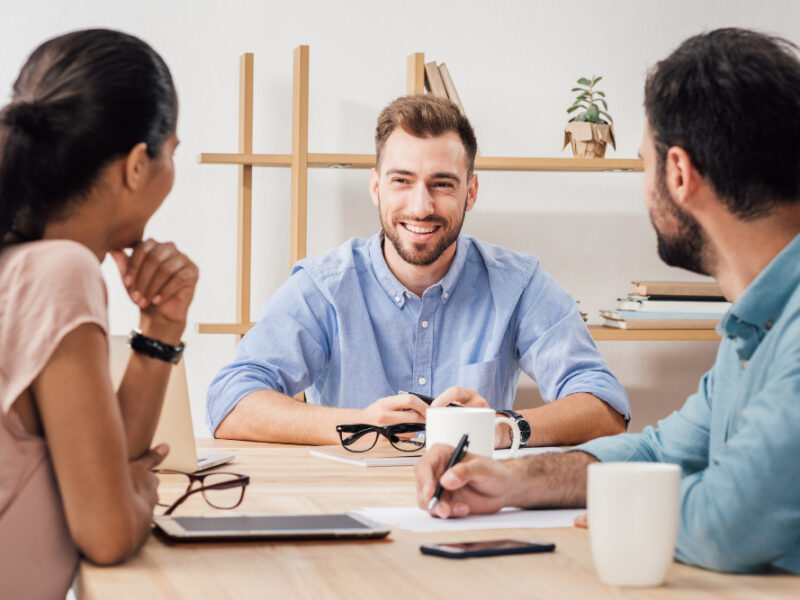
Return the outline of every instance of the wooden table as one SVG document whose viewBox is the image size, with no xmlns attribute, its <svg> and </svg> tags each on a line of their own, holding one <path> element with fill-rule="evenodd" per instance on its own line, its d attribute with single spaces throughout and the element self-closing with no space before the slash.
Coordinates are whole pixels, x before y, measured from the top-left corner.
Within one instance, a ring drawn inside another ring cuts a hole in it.
<svg viewBox="0 0 800 600">
<path fill-rule="evenodd" d="M 475 599 L 490 600 L 578 598 L 730 598 L 800 598 L 800 578 L 789 575 L 732 576 L 714 573 L 676 563 L 671 567 L 665 587 L 646 589 L 608 587 L 598 581 L 593 568 L 587 530 L 573 528 L 416 533 L 394 528 L 388 540 L 358 541 L 255 542 L 169 545 L 152 536 L 137 556 L 122 566 L 103 568 L 82 562 L 79 597 L 105 599 L 247 598 L 380 600 L 384 598 L 462 600 Z M 410 506 L 415 504 L 413 467 L 362 468 L 310 456 L 307 447 L 208 440 L 199 440 L 200 448 L 235 452 L 236 462 L 221 468 L 250 475 L 251 481 L 238 512 L 310 513 L 343 512 L 367 506 Z M 458 560 L 424 556 L 418 550 L 419 544 L 461 540 L 480 540 L 512 536 L 547 540 L 557 544 L 555 553 Z M 197 494 L 178 509 L 176 515 L 217 513 Z M 179 495 L 177 484 L 162 482 L 160 490 L 165 500 Z"/>
</svg>

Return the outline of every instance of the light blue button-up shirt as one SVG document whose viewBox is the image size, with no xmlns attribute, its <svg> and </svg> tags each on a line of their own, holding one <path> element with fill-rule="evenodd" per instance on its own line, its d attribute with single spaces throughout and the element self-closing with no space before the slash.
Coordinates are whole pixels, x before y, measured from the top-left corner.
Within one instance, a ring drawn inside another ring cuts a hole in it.
<svg viewBox="0 0 800 600">
<path fill-rule="evenodd" d="M 702 378 L 698 389 L 677 412 L 639 434 L 625 434 L 594 440 L 576 448 L 605 461 L 658 461 L 678 464 L 682 467 L 680 523 L 676 557 L 684 562 L 722 571 L 750 572 L 774 565 L 800 574 L 800 239 L 799 235 L 760 273 L 731 308 L 717 328 L 722 338 L 714 366 Z"/>
<path fill-rule="evenodd" d="M 550 401 L 577 392 L 588 392 L 604 400 L 628 420 L 630 411 L 627 396 L 599 353 L 572 298 L 539 266 L 537 258 L 484 243 L 465 235 L 459 237 L 454 261 L 444 279 L 425 290 L 421 298 L 408 291 L 389 270 L 383 255 L 381 233 L 367 240 L 354 238 L 324 256 L 298 261 L 289 279 L 264 306 L 260 320 L 240 342 L 234 362 L 224 367 L 210 385 L 207 398 L 208 417 L 212 432 L 242 398 L 255 391 L 267 389 L 293 395 L 305 390 L 308 403 L 335 407 L 364 408 L 378 399 L 404 390 L 436 396 L 455 384 L 477 390 L 493 408 L 511 408 L 521 368 L 538 382 L 543 399 Z"/>
</svg>

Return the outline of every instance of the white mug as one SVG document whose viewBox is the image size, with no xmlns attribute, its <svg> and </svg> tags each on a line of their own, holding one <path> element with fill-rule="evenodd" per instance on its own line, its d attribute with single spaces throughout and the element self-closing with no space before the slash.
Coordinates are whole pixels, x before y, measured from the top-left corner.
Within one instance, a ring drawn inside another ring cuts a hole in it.
<svg viewBox="0 0 800 600">
<path fill-rule="evenodd" d="M 587 501 L 589 532 L 595 567 L 600 580 L 610 585 L 649 587 L 661 585 L 673 560 L 679 520 L 680 467 L 673 464 L 642 462 L 621 463 L 593 463 L 588 466 Z"/>
<path fill-rule="evenodd" d="M 427 449 L 438 443 L 456 446 L 465 432 L 469 435 L 469 443 L 468 452 L 488 457 L 492 457 L 495 441 L 495 426 L 500 423 L 508 424 L 511 428 L 513 440 L 511 447 L 511 456 L 515 453 L 519 447 L 521 438 L 519 428 L 516 421 L 506 416 L 498 415 L 492 408 L 456 407 L 436 407 L 427 409 L 425 438 Z"/>
</svg>

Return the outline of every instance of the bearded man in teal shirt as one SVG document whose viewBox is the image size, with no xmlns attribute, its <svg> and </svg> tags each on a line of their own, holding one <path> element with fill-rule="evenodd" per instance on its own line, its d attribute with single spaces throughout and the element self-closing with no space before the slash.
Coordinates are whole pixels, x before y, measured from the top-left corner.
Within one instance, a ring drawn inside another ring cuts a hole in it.
<svg viewBox="0 0 800 600">
<path fill-rule="evenodd" d="M 722 29 L 690 38 L 649 73 L 645 90 L 646 125 L 640 155 L 644 163 L 644 198 L 658 236 L 658 253 L 667 264 L 714 276 L 733 306 L 717 328 L 722 338 L 715 364 L 680 410 L 639 434 L 623 434 L 590 441 L 565 454 L 499 462 L 473 457 L 445 472 L 451 448 L 435 446 L 417 466 L 419 505 L 425 508 L 439 479 L 447 491 L 434 510 L 441 517 L 493 512 L 504 506 L 586 506 L 586 465 L 596 461 L 649 461 L 679 464 L 682 470 L 680 520 L 676 559 L 719 571 L 750 572 L 773 566 L 800 574 L 800 236 L 800 64 L 797 47 L 786 41 L 743 29 Z"/>
</svg>

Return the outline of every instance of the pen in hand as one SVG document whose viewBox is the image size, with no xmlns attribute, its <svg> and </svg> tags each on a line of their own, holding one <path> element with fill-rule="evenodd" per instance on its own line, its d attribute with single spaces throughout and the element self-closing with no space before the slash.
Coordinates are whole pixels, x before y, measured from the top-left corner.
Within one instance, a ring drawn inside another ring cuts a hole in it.
<svg viewBox="0 0 800 600">
<path fill-rule="evenodd" d="M 453 452 L 448 462 L 445 472 L 457 464 L 463 457 L 466 453 L 469 443 L 468 434 L 465 433 L 460 440 Z M 444 490 L 440 481 L 437 485 L 435 492 L 428 505 L 428 510 L 429 512 L 433 510 L 439 501 Z"/>
</svg>

